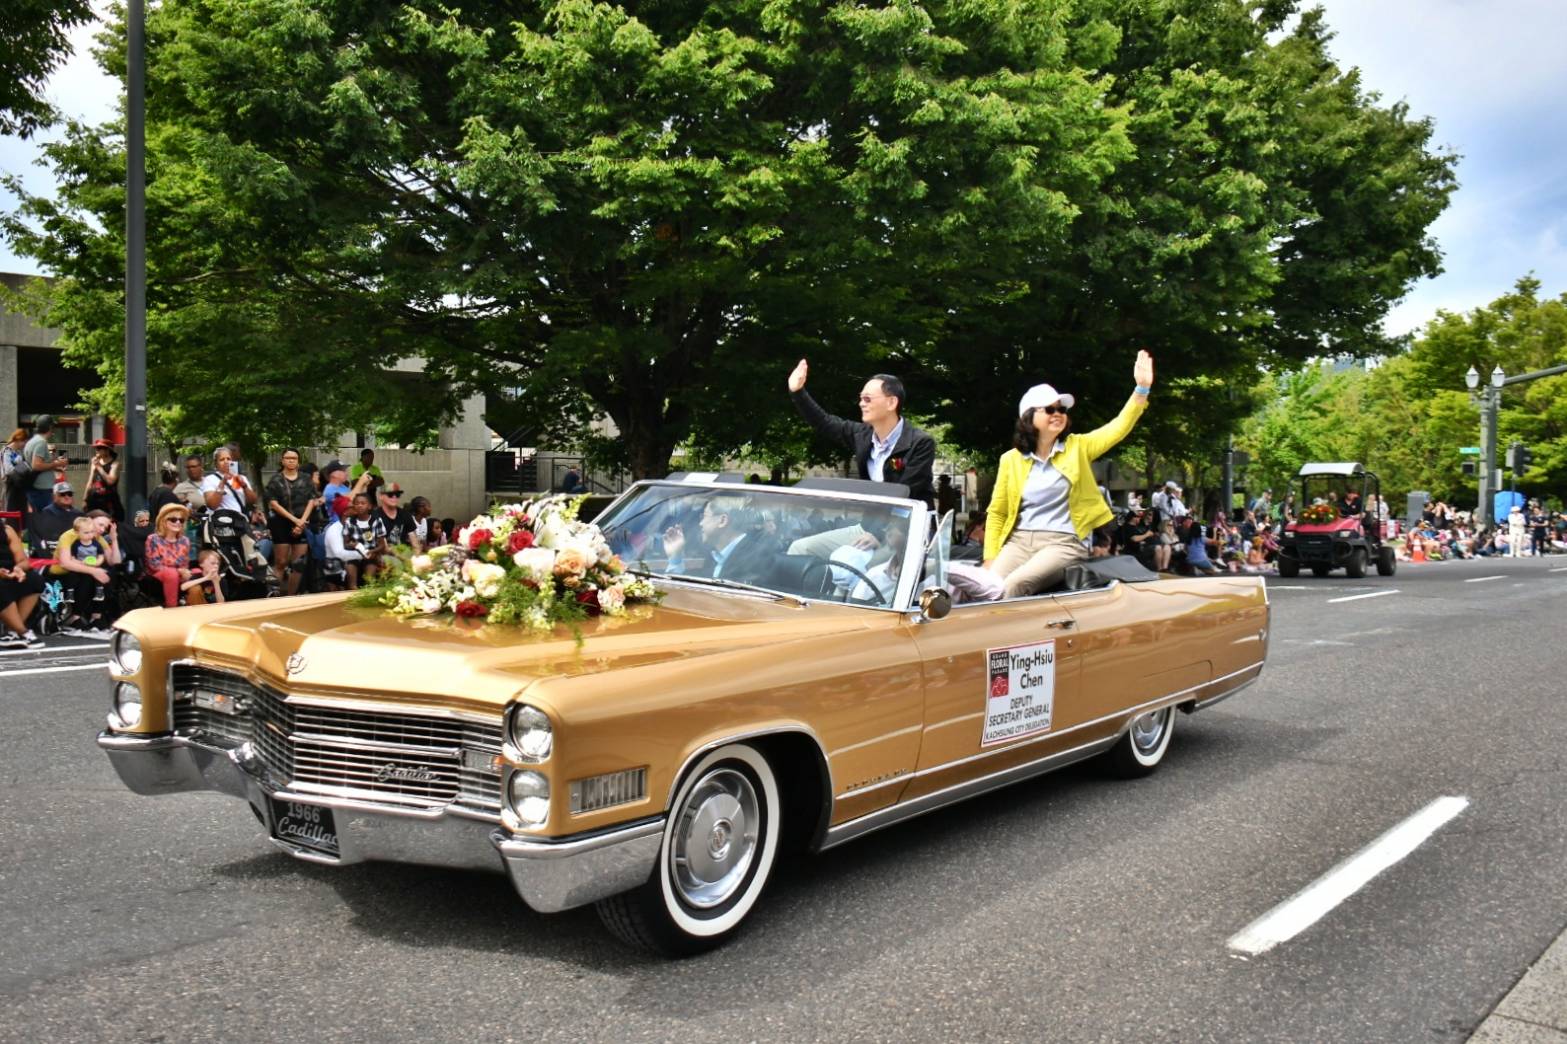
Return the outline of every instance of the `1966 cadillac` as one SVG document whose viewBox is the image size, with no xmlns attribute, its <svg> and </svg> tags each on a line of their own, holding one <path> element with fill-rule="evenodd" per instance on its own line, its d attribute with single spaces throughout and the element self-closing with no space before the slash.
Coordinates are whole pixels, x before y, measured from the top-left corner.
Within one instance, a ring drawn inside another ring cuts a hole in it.
<svg viewBox="0 0 1567 1044">
<path fill-rule="evenodd" d="M 272 843 L 299 859 L 334 865 L 374 859 L 505 872 L 532 908 L 547 913 L 596 902 L 606 925 L 622 939 L 669 953 L 697 952 L 732 934 L 756 904 L 783 849 L 828 849 L 885 826 L 1096 754 L 1123 776 L 1151 772 L 1166 754 L 1177 715 L 1228 697 L 1260 676 L 1270 619 L 1264 584 L 1255 577 L 1100 579 L 1091 568 L 1073 571 L 1069 588 L 1036 597 L 953 605 L 946 590 L 948 527 L 896 487 L 845 482 L 783 488 L 697 480 L 638 483 L 597 520 L 629 568 L 654 578 L 660 603 L 543 632 L 434 617 L 400 618 L 329 595 L 128 614 L 111 646 L 112 712 L 99 740 L 125 784 L 141 795 L 212 789 L 247 801 Z"/>
</svg>

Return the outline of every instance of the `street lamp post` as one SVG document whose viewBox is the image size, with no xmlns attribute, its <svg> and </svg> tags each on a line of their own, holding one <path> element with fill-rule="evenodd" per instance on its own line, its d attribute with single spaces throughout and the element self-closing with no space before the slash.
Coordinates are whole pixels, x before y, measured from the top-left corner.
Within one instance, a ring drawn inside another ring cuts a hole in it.
<svg viewBox="0 0 1567 1044">
<path fill-rule="evenodd" d="M 129 0 L 127 7 L 126 205 L 125 346 L 125 454 L 126 502 L 131 513 L 147 506 L 146 331 L 145 198 L 144 132 L 145 104 L 145 0 Z"/>
<path fill-rule="evenodd" d="M 1478 392 L 1481 413 L 1479 485 L 1478 524 L 1482 526 L 1491 524 L 1496 460 L 1497 416 L 1501 389 L 1506 380 L 1506 374 L 1499 365 L 1492 370 L 1488 387 L 1480 387 L 1480 373 L 1471 365 L 1465 376 L 1466 386 L 1473 392 Z"/>
</svg>

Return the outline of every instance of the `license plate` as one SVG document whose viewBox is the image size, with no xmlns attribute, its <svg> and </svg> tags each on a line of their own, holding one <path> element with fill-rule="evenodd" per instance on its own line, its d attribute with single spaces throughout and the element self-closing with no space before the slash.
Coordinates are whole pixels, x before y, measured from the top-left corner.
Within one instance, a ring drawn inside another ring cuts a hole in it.
<svg viewBox="0 0 1567 1044">
<path fill-rule="evenodd" d="M 273 836 L 286 843 L 320 853 L 336 857 L 341 854 L 333 809 L 326 807 L 271 798 Z"/>
</svg>

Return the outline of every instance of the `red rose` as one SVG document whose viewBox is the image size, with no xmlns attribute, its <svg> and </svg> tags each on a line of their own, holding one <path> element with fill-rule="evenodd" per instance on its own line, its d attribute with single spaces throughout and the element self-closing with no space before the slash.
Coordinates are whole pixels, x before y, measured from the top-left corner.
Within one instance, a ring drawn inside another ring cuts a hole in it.
<svg viewBox="0 0 1567 1044">
<path fill-rule="evenodd" d="M 458 617 L 474 618 L 487 615 L 487 608 L 479 602 L 471 600 L 465 600 L 458 603 L 454 610 Z"/>
<path fill-rule="evenodd" d="M 903 471 L 905 466 L 903 457 L 894 457 L 889 459 L 888 464 L 894 472 L 899 472 Z"/>
<path fill-rule="evenodd" d="M 514 554 L 521 550 L 534 546 L 535 540 L 531 531 L 524 529 L 513 531 L 508 542 L 508 554 Z"/>
<path fill-rule="evenodd" d="M 599 613 L 598 592 L 596 588 L 588 588 L 578 592 L 576 596 L 577 602 L 585 606 L 591 616 Z"/>
<path fill-rule="evenodd" d="M 467 541 L 469 550 L 477 551 L 493 539 L 493 534 L 490 530 L 484 529 L 478 529 L 472 531 L 467 534 Z"/>
</svg>

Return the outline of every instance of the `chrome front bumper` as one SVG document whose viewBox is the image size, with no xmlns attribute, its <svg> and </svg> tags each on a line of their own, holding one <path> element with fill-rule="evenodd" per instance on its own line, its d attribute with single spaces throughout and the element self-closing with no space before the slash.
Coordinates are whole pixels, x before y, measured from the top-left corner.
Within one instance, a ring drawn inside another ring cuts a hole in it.
<svg viewBox="0 0 1567 1044">
<path fill-rule="evenodd" d="M 334 808 L 340 852 L 334 857 L 271 837 L 273 844 L 299 859 L 333 866 L 373 860 L 505 872 L 527 905 L 542 913 L 559 912 L 633 889 L 647 881 L 656 863 L 664 825 L 663 816 L 591 835 L 556 839 L 517 837 L 499 827 L 495 816 L 453 805 L 434 809 L 411 809 L 309 793 L 296 793 L 269 783 L 241 759 L 239 751 L 204 745 L 184 736 L 146 736 L 103 731 L 97 739 L 122 781 L 136 794 L 153 795 L 209 790 L 244 799 L 270 831 L 270 799 Z"/>
</svg>

